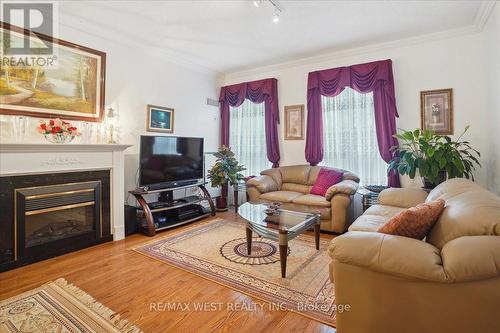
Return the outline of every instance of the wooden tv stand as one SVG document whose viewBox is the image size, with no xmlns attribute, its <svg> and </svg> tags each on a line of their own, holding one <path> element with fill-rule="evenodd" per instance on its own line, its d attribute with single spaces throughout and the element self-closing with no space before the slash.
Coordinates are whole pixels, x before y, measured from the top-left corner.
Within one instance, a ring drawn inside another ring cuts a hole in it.
<svg viewBox="0 0 500 333">
<path fill-rule="evenodd" d="M 158 190 L 144 191 L 140 189 L 129 191 L 137 200 L 140 206 L 136 209 L 141 209 L 144 214 L 147 226 L 139 225 L 139 229 L 146 235 L 151 237 L 155 235 L 157 231 L 168 229 L 185 224 L 210 216 L 215 216 L 216 210 L 211 197 L 205 186 L 208 182 L 198 182 L 196 183 L 187 185 L 168 188 L 163 188 Z M 184 220 L 179 220 L 165 226 L 157 227 L 156 228 L 153 213 L 154 213 L 175 209 L 198 203 L 205 200 L 208 200 L 210 208 L 210 212 L 204 213 L 194 217 Z M 181 200 L 171 205 L 167 205 L 157 208 L 150 208 L 144 196 L 152 194 L 189 188 L 196 187 L 200 188 L 204 196 L 196 200 L 183 201 Z"/>
</svg>

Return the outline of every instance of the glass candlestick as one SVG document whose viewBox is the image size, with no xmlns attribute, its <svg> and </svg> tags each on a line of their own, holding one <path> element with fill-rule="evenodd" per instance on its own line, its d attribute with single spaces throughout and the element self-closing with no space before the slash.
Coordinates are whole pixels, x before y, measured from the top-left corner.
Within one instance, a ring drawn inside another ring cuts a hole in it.
<svg viewBox="0 0 500 333">
<path fill-rule="evenodd" d="M 82 125 L 82 138 L 84 143 L 91 143 L 92 136 L 93 132 L 93 124 L 89 122 L 83 122 Z"/>
<path fill-rule="evenodd" d="M 22 116 L 14 116 L 12 119 L 12 123 L 13 135 L 15 142 L 24 142 L 28 125 L 28 117 Z"/>
</svg>

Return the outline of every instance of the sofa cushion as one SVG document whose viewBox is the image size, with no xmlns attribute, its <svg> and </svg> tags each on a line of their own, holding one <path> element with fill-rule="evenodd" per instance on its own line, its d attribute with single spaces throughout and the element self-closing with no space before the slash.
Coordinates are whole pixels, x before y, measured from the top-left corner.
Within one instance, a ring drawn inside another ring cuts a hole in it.
<svg viewBox="0 0 500 333">
<path fill-rule="evenodd" d="M 486 190 L 469 180 L 465 179 L 455 178 L 446 181 L 432 190 L 427 198 L 429 200 L 443 199 L 446 203 L 446 209 L 445 209 L 427 237 L 426 241 L 441 249 L 446 243 L 454 239 L 464 236 L 495 235 L 500 235 L 500 198 L 494 194 Z"/>
<path fill-rule="evenodd" d="M 278 186 L 278 189 L 281 189 L 282 183 L 282 178 L 281 173 L 279 168 L 272 168 L 263 171 L 259 174 L 264 175 L 271 177 L 274 180 Z"/>
<path fill-rule="evenodd" d="M 343 180 L 351 180 L 357 183 L 359 183 L 360 180 L 358 176 L 351 172 L 347 170 L 336 168 L 321 166 L 313 166 L 315 167 L 310 167 L 308 182 L 309 185 L 313 185 L 316 181 L 318 175 L 321 169 L 334 170 L 338 171 L 343 173 Z"/>
<path fill-rule="evenodd" d="M 326 207 L 330 207 L 331 203 L 325 199 L 325 197 L 319 195 L 311 194 L 305 194 L 293 199 L 293 203 L 296 204 L 311 206 Z"/>
<path fill-rule="evenodd" d="M 399 213 L 405 209 L 391 206 L 378 205 L 374 205 L 366 210 L 364 214 L 357 218 L 349 228 L 348 231 L 364 231 L 375 232 L 382 226 L 388 222 L 391 218 Z"/>
<path fill-rule="evenodd" d="M 280 202 L 290 203 L 296 198 L 304 194 L 301 193 L 292 191 L 273 191 L 275 192 L 270 192 L 262 194 L 260 197 L 260 199 L 273 202 L 275 201 Z"/>
<path fill-rule="evenodd" d="M 389 219 L 395 216 L 406 209 L 398 207 L 393 206 L 379 205 L 374 205 L 370 207 L 365 211 L 364 215 L 373 215 L 386 217 Z"/>
<path fill-rule="evenodd" d="M 385 216 L 369 215 L 362 215 L 356 219 L 351 225 L 348 229 L 348 231 L 357 231 L 376 232 L 382 226 L 389 221 L 390 218 Z"/>
<path fill-rule="evenodd" d="M 342 181 L 343 173 L 335 170 L 327 169 L 322 168 L 319 173 L 315 182 L 311 190 L 311 194 L 314 194 L 324 196 L 329 188 L 334 185 Z"/>
<path fill-rule="evenodd" d="M 443 210 L 445 205 L 445 201 L 441 199 L 420 204 L 414 207 L 406 209 L 390 219 L 388 222 L 378 229 L 378 232 L 388 234 L 413 238 L 421 240 L 425 237 L 434 224 L 435 224 Z"/>
<path fill-rule="evenodd" d="M 310 191 L 310 186 L 301 184 L 291 183 L 283 183 L 281 189 L 281 190 L 286 191 L 290 191 L 299 192 L 304 194 L 308 194 Z"/>
<path fill-rule="evenodd" d="M 281 171 L 282 181 L 284 183 L 292 183 L 306 185 L 308 180 L 309 172 L 311 167 L 307 165 L 296 165 L 294 166 L 288 166 L 280 167 L 279 170 Z"/>
</svg>

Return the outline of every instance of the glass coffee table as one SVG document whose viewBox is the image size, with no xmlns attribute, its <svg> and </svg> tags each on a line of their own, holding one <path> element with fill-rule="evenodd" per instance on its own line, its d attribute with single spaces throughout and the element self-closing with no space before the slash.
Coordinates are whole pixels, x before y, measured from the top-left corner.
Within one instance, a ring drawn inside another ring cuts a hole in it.
<svg viewBox="0 0 500 333">
<path fill-rule="evenodd" d="M 305 213 L 281 209 L 278 209 L 273 215 L 266 215 L 265 210 L 269 207 L 262 204 L 255 204 L 248 202 L 241 205 L 238 209 L 238 213 L 246 222 L 246 237 L 248 254 L 251 254 L 252 238 L 252 231 L 263 237 L 277 241 L 279 245 L 280 260 L 281 266 L 281 274 L 283 278 L 286 276 L 286 268 L 288 248 L 288 242 L 292 239 L 313 227 L 314 229 L 316 250 L 319 250 L 320 226 L 320 215 L 312 213 Z"/>
</svg>

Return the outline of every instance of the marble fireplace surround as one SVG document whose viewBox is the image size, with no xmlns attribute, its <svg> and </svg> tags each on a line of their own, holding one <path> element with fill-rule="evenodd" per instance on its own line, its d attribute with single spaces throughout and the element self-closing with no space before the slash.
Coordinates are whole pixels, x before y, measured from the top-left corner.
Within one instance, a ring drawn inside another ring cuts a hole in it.
<svg viewBox="0 0 500 333">
<path fill-rule="evenodd" d="M 103 170 L 110 170 L 111 180 L 111 231 L 114 241 L 124 239 L 124 151 L 131 145 L 113 144 L 58 144 L 0 143 L 0 177 L 24 175 L 82 171 Z"/>
</svg>

